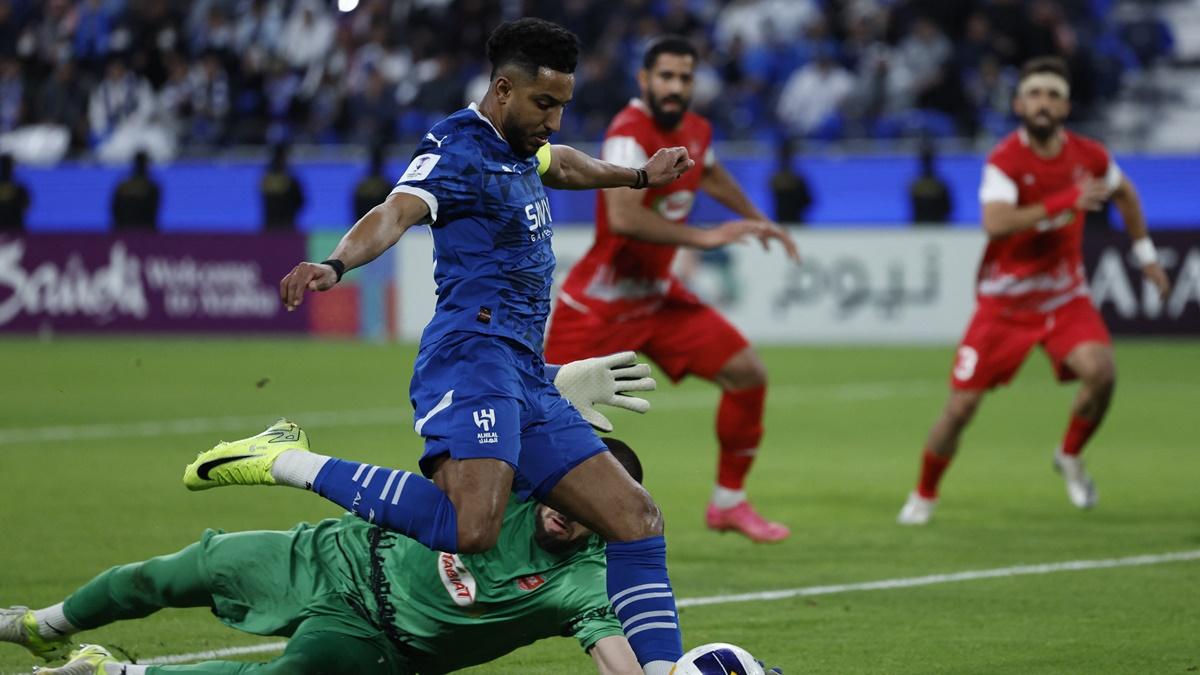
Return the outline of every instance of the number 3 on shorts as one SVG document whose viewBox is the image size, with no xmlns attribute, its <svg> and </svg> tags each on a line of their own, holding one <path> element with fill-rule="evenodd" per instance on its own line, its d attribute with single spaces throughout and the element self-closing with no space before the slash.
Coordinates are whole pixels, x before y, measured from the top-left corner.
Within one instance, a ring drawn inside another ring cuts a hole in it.
<svg viewBox="0 0 1200 675">
<path fill-rule="evenodd" d="M 970 380 L 974 373 L 978 362 L 978 353 L 974 348 L 967 346 L 962 346 L 958 349 L 955 365 L 953 369 L 953 374 L 956 379 L 962 381 Z"/>
</svg>

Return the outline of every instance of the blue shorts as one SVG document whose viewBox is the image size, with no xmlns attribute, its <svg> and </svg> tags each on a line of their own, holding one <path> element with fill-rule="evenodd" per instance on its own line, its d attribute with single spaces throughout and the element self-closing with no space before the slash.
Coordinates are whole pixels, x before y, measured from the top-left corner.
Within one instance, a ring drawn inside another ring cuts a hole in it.
<svg viewBox="0 0 1200 675">
<path fill-rule="evenodd" d="M 419 463 L 428 477 L 436 458 L 446 455 L 454 459 L 489 458 L 506 461 L 514 470 L 513 492 L 522 499 L 543 498 L 567 472 L 583 461 L 608 449 L 591 427 L 546 377 L 542 357 L 518 343 L 494 336 L 465 332 L 455 333 L 421 349 L 416 359 L 410 389 L 416 431 L 425 439 L 425 450 Z"/>
</svg>

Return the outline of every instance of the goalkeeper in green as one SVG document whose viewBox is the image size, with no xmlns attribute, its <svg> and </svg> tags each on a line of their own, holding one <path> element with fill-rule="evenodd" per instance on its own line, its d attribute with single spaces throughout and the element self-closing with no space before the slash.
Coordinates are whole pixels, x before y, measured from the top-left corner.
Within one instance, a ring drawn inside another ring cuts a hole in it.
<svg viewBox="0 0 1200 675">
<path fill-rule="evenodd" d="M 120 663 L 99 645 L 82 645 L 63 666 L 38 672 L 65 675 L 167 675 L 173 673 L 260 675 L 306 675 L 443 673 L 487 662 L 542 638 L 572 636 L 591 657 L 600 675 L 634 675 L 642 672 L 611 607 L 607 593 L 604 543 L 583 525 L 542 504 L 509 498 L 497 546 L 482 554 L 444 554 L 351 515 L 298 526 L 289 531 L 205 532 L 200 541 L 174 554 L 109 569 L 82 586 L 63 602 L 37 611 L 19 607 L 0 611 L 0 641 L 15 642 L 47 660 L 60 657 L 68 650 L 72 634 L 122 620 L 141 618 L 166 607 L 208 607 L 223 623 L 248 633 L 290 637 L 282 656 L 266 663 L 219 661 L 185 665 L 137 665 Z M 653 388 L 647 367 L 607 357 L 568 364 L 558 385 L 563 394 L 598 426 L 609 425 L 591 404 L 606 403 L 641 411 L 648 405 L 618 392 Z M 632 450 L 620 440 L 604 438 L 607 447 L 636 480 L 641 481 L 641 466 Z M 301 446 L 308 446 L 303 430 L 288 422 Z"/>
</svg>

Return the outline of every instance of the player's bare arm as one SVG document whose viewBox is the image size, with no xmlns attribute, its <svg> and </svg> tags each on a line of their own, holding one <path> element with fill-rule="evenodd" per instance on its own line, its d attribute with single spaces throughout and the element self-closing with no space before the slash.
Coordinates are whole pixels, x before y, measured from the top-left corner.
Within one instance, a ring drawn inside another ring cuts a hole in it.
<svg viewBox="0 0 1200 675">
<path fill-rule="evenodd" d="M 603 194 L 609 217 L 609 225 L 614 233 L 646 242 L 703 249 L 713 249 L 751 237 L 763 237 L 769 222 L 760 220 L 743 219 L 730 221 L 711 229 L 698 228 L 666 219 L 657 212 L 644 206 L 642 202 L 642 194 L 635 190 L 623 188 L 605 190 Z"/>
<path fill-rule="evenodd" d="M 597 641 L 590 651 L 593 660 L 600 675 L 639 675 L 643 672 L 626 638 L 622 636 L 608 636 Z"/>
<path fill-rule="evenodd" d="M 407 229 L 425 219 L 429 214 L 429 207 L 422 199 L 407 193 L 393 193 L 382 203 L 373 208 L 357 222 L 341 240 L 328 259 L 340 261 L 345 267 L 341 272 L 359 267 L 373 260 L 397 242 Z M 280 298 L 289 312 L 300 305 L 305 291 L 324 291 L 334 287 L 341 275 L 333 265 L 325 263 L 301 262 L 280 281 Z"/>
<path fill-rule="evenodd" d="M 764 225 L 763 234 L 757 235 L 765 250 L 772 239 L 781 242 L 790 259 L 799 261 L 799 252 L 790 234 L 773 222 L 749 200 L 736 180 L 718 160 L 706 169 L 700 183 L 700 189 L 717 201 L 745 219 L 761 221 Z"/>
<path fill-rule="evenodd" d="M 1057 213 L 1056 201 L 1062 201 L 1062 208 L 1072 208 L 1079 211 L 1099 211 L 1108 196 L 1103 180 L 1089 177 L 1061 194 L 1037 204 L 1022 206 L 1000 201 L 985 202 L 982 208 L 983 214 L 983 227 L 989 238 L 1000 238 L 1022 231 L 1034 228 Z"/>
<path fill-rule="evenodd" d="M 687 150 L 681 147 L 664 148 L 655 153 L 641 169 L 628 168 L 597 159 L 569 146 L 555 145 L 552 149 L 550 166 L 542 178 L 544 184 L 550 188 L 582 190 L 625 187 L 637 189 L 667 185 L 692 168 L 695 163 L 688 155 Z"/>
<path fill-rule="evenodd" d="M 1122 177 L 1121 182 L 1113 192 L 1111 198 L 1121 216 L 1128 234 L 1133 244 L 1133 252 L 1146 278 L 1154 285 L 1164 299 L 1170 291 L 1170 282 L 1158 259 L 1156 251 L 1150 238 L 1140 198 L 1134 185 L 1127 177 Z"/>
</svg>

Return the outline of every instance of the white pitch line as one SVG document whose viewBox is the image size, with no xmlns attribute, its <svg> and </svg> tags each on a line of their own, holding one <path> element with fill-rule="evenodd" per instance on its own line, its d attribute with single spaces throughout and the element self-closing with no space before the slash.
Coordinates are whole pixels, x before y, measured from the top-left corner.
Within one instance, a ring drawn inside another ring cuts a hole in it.
<svg viewBox="0 0 1200 675">
<path fill-rule="evenodd" d="M 139 661 L 139 664 L 152 665 L 161 665 L 185 663 L 195 661 L 221 659 L 226 657 L 282 651 L 287 643 L 282 641 L 268 643 L 196 652 L 187 654 L 169 655 L 149 658 Z"/>
<path fill-rule="evenodd" d="M 1101 569 L 1142 566 L 1200 560 L 1200 550 L 1134 556 L 1110 559 L 1069 561 L 940 574 L 857 583 L 817 586 L 761 592 L 680 599 L 677 603 L 679 608 L 755 601 L 775 601 L 793 598 L 853 592 L 907 588 L 965 581 Z M 285 641 L 262 644 L 148 658 L 140 662 L 146 664 L 171 664 L 214 659 L 231 656 L 274 652 L 284 649 Z"/>
<path fill-rule="evenodd" d="M 0 445 L 42 442 L 94 440 L 100 439 L 157 437 L 179 434 L 230 431 L 249 432 L 275 420 L 279 415 L 265 414 L 250 416 L 231 416 L 117 423 L 107 423 L 0 429 Z M 302 421 L 305 427 L 319 427 L 404 424 L 408 414 L 397 408 L 374 408 L 357 410 L 301 412 L 290 416 Z"/>
<path fill-rule="evenodd" d="M 809 587 L 750 593 L 683 599 L 677 603 L 679 607 L 698 606 L 756 601 L 770 601 L 812 596 L 851 592 L 906 588 L 974 580 L 1047 574 L 1059 572 L 1153 565 L 1175 562 L 1200 560 L 1200 550 L 1096 560 L 1082 560 L 1019 566 L 884 580 L 879 581 Z"/>
<path fill-rule="evenodd" d="M 265 413 L 258 415 L 228 416 L 70 425 L 58 425 L 22 428 L 0 428 L 0 446 L 46 442 L 68 442 L 106 439 L 151 438 L 182 434 L 209 434 L 226 431 L 248 432 L 274 420 L 278 415 Z M 880 381 L 817 386 L 783 385 L 770 387 L 768 400 L 771 404 L 784 405 L 820 399 L 840 401 L 878 400 L 927 394 L 942 390 L 933 382 Z M 405 427 L 409 425 L 411 414 L 407 408 L 369 408 L 343 411 L 328 410 L 293 413 L 287 416 L 307 427 L 384 426 L 394 425 Z M 715 404 L 717 393 L 715 389 L 711 391 L 669 392 L 665 395 L 651 395 L 652 409 L 667 410 L 706 408 Z"/>
</svg>

